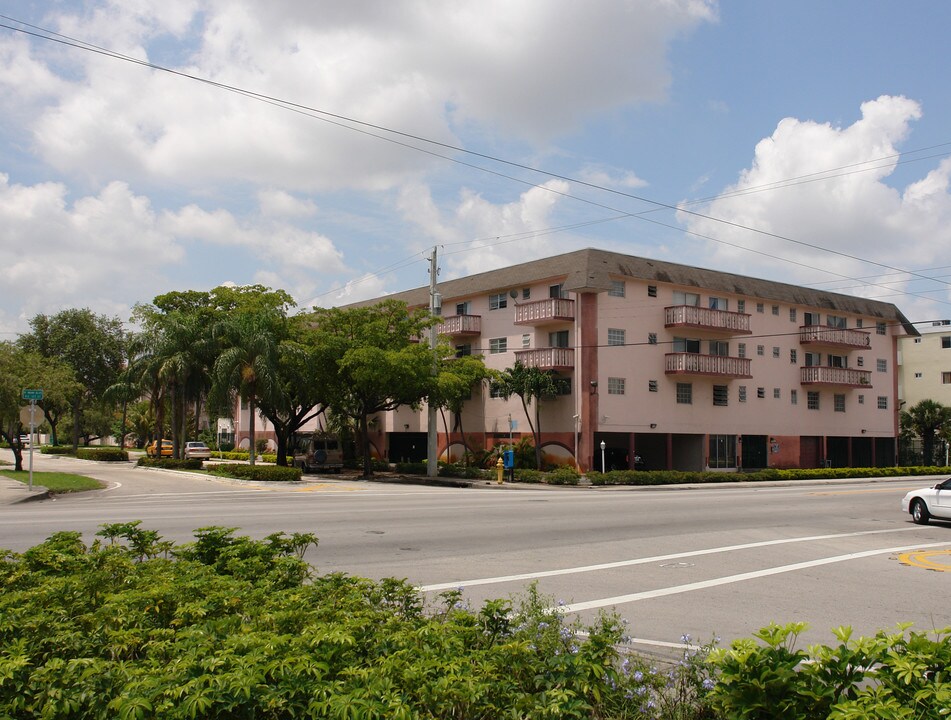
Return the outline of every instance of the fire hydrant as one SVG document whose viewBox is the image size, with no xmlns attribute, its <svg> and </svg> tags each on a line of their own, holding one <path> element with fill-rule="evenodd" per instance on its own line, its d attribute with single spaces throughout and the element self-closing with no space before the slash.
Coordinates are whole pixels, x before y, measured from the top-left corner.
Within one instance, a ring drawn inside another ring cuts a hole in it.
<svg viewBox="0 0 951 720">
<path fill-rule="evenodd" d="M 499 457 L 496 468 L 497 470 L 497 484 L 503 484 L 503 472 L 504 474 L 503 458 Z"/>
</svg>

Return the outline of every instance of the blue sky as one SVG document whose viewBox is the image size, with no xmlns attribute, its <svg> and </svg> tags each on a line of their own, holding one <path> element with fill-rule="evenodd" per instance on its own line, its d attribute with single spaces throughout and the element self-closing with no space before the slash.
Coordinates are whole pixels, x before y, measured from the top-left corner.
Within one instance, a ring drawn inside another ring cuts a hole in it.
<svg viewBox="0 0 951 720">
<path fill-rule="evenodd" d="M 948 80 L 951 3 L 873 0 L 738 2 L 691 0 L 545 0 L 302 2 L 291 0 L 0 1 L 0 119 L 0 338 L 14 338 L 35 314 L 79 306 L 127 319 L 132 306 L 169 290 L 258 282 L 290 291 L 302 307 L 344 303 L 428 284 L 426 255 L 438 245 L 442 279 L 590 246 L 821 287 L 893 301 L 915 322 L 951 316 L 947 251 L 951 246 L 951 98 Z M 360 125 L 362 132 L 201 83 L 25 34 L 19 21 L 174 70 L 476 153 L 470 154 Z"/>
</svg>

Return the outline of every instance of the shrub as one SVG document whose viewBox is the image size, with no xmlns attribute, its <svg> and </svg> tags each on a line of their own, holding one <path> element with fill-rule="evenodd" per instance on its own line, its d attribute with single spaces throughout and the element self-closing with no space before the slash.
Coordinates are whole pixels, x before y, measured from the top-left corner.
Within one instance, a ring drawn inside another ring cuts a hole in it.
<svg viewBox="0 0 951 720">
<path fill-rule="evenodd" d="M 463 478 L 472 479 L 480 479 L 485 477 L 485 472 L 476 467 L 467 466 L 460 464 L 448 463 L 450 464 L 442 464 L 439 468 L 438 474 L 443 477 Z"/>
<path fill-rule="evenodd" d="M 947 474 L 949 468 L 933 467 L 877 467 L 873 468 L 771 469 L 748 472 L 694 472 L 659 470 L 645 471 L 619 470 L 602 473 L 590 470 L 586 475 L 592 484 L 597 486 L 612 485 L 650 485 L 698 483 L 751 482 L 815 479 L 833 479 Z"/>
<path fill-rule="evenodd" d="M 399 462 L 395 464 L 395 471 L 400 474 L 417 475 L 427 475 L 427 462 Z"/>
<path fill-rule="evenodd" d="M 283 482 L 301 481 L 303 471 L 299 468 L 266 465 L 210 464 L 205 467 L 216 475 L 231 477 L 252 481 Z"/>
<path fill-rule="evenodd" d="M 42 454 L 57 455 L 72 455 L 72 446 L 54 445 L 56 446 L 43 446 L 39 449 Z"/>
<path fill-rule="evenodd" d="M 514 473 L 516 482 L 529 483 L 541 483 L 545 480 L 546 473 L 538 470 L 516 467 Z M 505 477 L 508 477 L 507 472 Z"/>
<path fill-rule="evenodd" d="M 549 472 L 545 478 L 546 482 L 553 485 L 578 485 L 580 481 L 580 475 L 575 468 L 568 466 L 563 466 Z"/>
<path fill-rule="evenodd" d="M 371 467 L 374 472 L 387 472 L 392 468 L 386 460 L 374 458 L 371 461 Z M 357 458 L 345 459 L 343 463 L 345 468 L 352 470 L 363 470 L 363 459 L 362 458 Z"/>
<path fill-rule="evenodd" d="M 128 452 L 119 448 L 107 447 L 86 447 L 77 449 L 76 455 L 77 459 L 103 461 L 129 461 Z"/>
<path fill-rule="evenodd" d="M 151 458 L 143 457 L 138 459 L 137 466 L 161 468 L 164 469 L 189 470 L 198 470 L 202 469 L 203 460 L 194 458 L 181 460 L 170 458 Z"/>
</svg>

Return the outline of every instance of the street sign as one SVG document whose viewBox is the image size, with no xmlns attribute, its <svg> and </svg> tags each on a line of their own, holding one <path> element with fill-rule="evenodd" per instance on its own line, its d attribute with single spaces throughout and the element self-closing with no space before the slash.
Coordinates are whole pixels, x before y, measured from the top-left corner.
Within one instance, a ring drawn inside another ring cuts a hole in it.
<svg viewBox="0 0 951 720">
<path fill-rule="evenodd" d="M 34 401 L 43 399 L 43 389 L 23 389 L 22 394 L 22 399 Z"/>
</svg>

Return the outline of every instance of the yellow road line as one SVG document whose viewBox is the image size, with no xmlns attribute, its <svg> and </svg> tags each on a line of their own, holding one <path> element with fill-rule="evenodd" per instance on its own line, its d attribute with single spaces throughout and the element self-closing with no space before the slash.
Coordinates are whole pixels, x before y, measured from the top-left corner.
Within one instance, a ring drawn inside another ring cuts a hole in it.
<svg viewBox="0 0 951 720">
<path fill-rule="evenodd" d="M 898 559 L 901 563 L 909 566 L 918 567 L 940 572 L 951 572 L 951 550 L 914 550 L 916 551 L 906 552 L 899 555 Z M 934 557 L 940 557 L 947 558 L 947 562 L 933 561 Z"/>
</svg>

